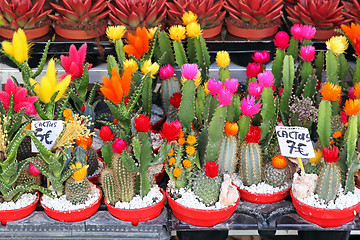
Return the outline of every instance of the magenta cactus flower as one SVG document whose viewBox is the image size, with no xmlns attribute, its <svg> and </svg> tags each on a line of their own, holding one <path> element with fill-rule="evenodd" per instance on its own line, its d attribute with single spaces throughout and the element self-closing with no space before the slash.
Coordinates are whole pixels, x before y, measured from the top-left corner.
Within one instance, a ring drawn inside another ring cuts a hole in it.
<svg viewBox="0 0 360 240">
<path fill-rule="evenodd" d="M 300 51 L 300 55 L 303 60 L 307 62 L 312 62 L 314 60 L 315 56 L 315 47 L 310 45 L 306 45 L 308 46 L 302 46 Z"/>
<path fill-rule="evenodd" d="M 196 79 L 198 72 L 198 68 L 197 64 L 183 64 L 183 65 L 180 70 L 181 70 L 182 77 L 188 80 L 192 79 Z"/>
<path fill-rule="evenodd" d="M 266 70 L 261 73 L 259 73 L 257 77 L 260 85 L 261 86 L 264 88 L 265 87 L 272 87 L 273 84 L 275 80 L 274 81 L 274 76 L 272 72 L 267 70 Z"/>
<path fill-rule="evenodd" d="M 285 32 L 284 31 L 280 31 L 275 35 L 274 40 L 274 44 L 277 48 L 282 49 L 287 49 L 289 45 L 289 41 L 290 39 L 289 35 Z"/>
<path fill-rule="evenodd" d="M 164 65 L 160 68 L 159 73 L 160 79 L 168 79 L 174 76 L 175 73 L 174 70 L 173 66 L 172 66 L 169 64 L 165 65 Z"/>
<path fill-rule="evenodd" d="M 37 176 L 42 173 L 38 170 L 38 169 L 33 163 L 29 163 L 28 170 L 30 174 L 34 176 Z"/>
<path fill-rule="evenodd" d="M 64 79 L 67 75 L 71 74 L 71 81 L 78 77 L 81 77 L 83 73 L 84 69 L 85 57 L 86 59 L 87 44 L 85 43 L 80 47 L 78 51 L 73 43 L 70 47 L 69 54 L 69 56 L 67 56 L 61 55 L 60 57 L 61 63 L 66 73 L 60 76 L 60 79 Z M 88 69 L 90 69 L 92 65 L 90 63 Z"/>
<path fill-rule="evenodd" d="M 238 89 L 239 84 L 238 79 L 233 78 L 231 79 L 226 79 L 224 85 L 225 89 L 228 89 L 233 95 Z"/>
<path fill-rule="evenodd" d="M 259 81 L 253 81 L 255 82 L 250 82 L 248 88 L 249 94 L 257 98 L 260 98 L 262 93 L 263 88 L 264 87 L 257 82 Z"/>
<path fill-rule="evenodd" d="M 123 150 L 125 150 L 127 148 L 127 144 L 124 140 L 117 138 L 113 141 L 112 146 L 114 154 L 115 153 L 117 153 L 121 154 Z"/>
<path fill-rule="evenodd" d="M 256 103 L 255 102 L 255 97 L 253 96 L 250 97 L 249 94 L 246 98 L 244 97 L 241 101 L 241 103 L 240 108 L 243 115 L 252 117 L 259 112 L 262 104 L 261 105 L 260 101 Z"/>
<path fill-rule="evenodd" d="M 290 31 L 294 39 L 296 39 L 298 41 L 302 41 L 303 39 L 303 30 L 302 25 L 296 24 L 295 24 L 291 27 Z"/>
<path fill-rule="evenodd" d="M 303 24 L 302 29 L 303 38 L 310 40 L 311 39 L 315 36 L 316 30 L 317 29 L 313 26 L 309 25 L 304 25 Z"/>
<path fill-rule="evenodd" d="M 355 99 L 354 91 L 354 87 L 351 87 L 348 92 L 348 98 L 353 99 Z"/>
<path fill-rule="evenodd" d="M 262 65 L 258 63 L 254 62 L 247 64 L 246 74 L 247 78 L 250 78 L 248 79 L 255 77 L 261 72 L 262 72 L 263 68 L 262 70 Z"/>
<path fill-rule="evenodd" d="M 232 99 L 232 95 L 230 91 L 227 89 L 221 89 L 217 97 L 218 102 L 219 100 L 219 105 L 221 106 L 225 106 L 225 107 L 231 104 Z"/>
<path fill-rule="evenodd" d="M 270 59 L 270 53 L 267 51 L 265 50 L 261 52 L 260 51 L 256 51 L 252 57 L 252 59 L 256 62 L 260 64 L 264 64 L 268 62 Z"/>
<path fill-rule="evenodd" d="M 209 79 L 207 86 L 207 89 L 210 91 L 208 92 L 214 96 L 218 94 L 219 94 L 220 91 L 223 87 L 223 83 L 220 81 L 218 81 L 212 78 L 213 79 Z"/>
<path fill-rule="evenodd" d="M 13 95 L 14 103 L 14 110 L 15 112 L 19 112 L 22 108 L 25 108 L 25 113 L 29 115 L 36 115 L 37 113 L 36 108 L 35 110 L 34 104 L 38 99 L 38 97 L 34 96 L 29 97 L 28 94 L 27 89 L 15 85 L 12 79 L 9 78 L 6 83 L 4 87 L 4 91 L 0 91 L 0 100 L 2 103 L 6 111 L 8 111 L 10 102 L 11 94 Z"/>
</svg>

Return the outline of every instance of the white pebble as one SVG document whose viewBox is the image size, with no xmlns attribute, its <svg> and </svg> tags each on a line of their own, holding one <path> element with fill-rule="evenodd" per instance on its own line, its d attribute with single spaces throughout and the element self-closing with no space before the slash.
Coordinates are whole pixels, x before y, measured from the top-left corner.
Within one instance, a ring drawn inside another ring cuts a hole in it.
<svg viewBox="0 0 360 240">
<path fill-rule="evenodd" d="M 236 183 L 236 184 L 239 188 L 247 191 L 253 194 L 257 193 L 262 194 L 273 194 L 282 191 L 286 189 L 290 186 L 290 182 L 286 182 L 283 186 L 279 187 L 274 187 L 264 182 L 259 182 L 261 183 L 250 185 L 252 186 L 247 186 L 243 185 L 242 181 L 240 180 L 239 179 Z"/>
<path fill-rule="evenodd" d="M 10 210 L 19 209 L 28 206 L 36 200 L 37 196 L 37 194 L 35 193 L 26 193 L 19 197 L 19 198 L 15 203 L 14 201 L 4 202 L 0 203 L 0 209 L 1 211 L 6 210 Z"/>
</svg>

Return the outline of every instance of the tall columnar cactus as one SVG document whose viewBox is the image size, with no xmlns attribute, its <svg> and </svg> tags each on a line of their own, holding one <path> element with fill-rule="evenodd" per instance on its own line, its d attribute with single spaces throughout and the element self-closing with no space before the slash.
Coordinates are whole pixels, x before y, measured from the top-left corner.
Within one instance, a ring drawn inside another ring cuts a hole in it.
<svg viewBox="0 0 360 240">
<path fill-rule="evenodd" d="M 121 160 L 121 155 L 117 153 L 113 155 L 112 166 L 112 173 L 115 179 L 115 182 L 117 190 L 117 198 L 122 202 L 128 202 L 132 199 L 135 194 L 135 174 L 130 172 L 125 168 L 124 164 Z M 109 188 L 111 187 L 106 187 Z"/>
<path fill-rule="evenodd" d="M 323 155 L 325 162 L 319 173 L 319 176 L 316 189 L 316 192 L 319 196 L 319 198 L 323 199 L 326 203 L 333 200 L 337 197 L 339 188 L 341 184 L 341 172 L 339 167 L 336 162 L 339 160 L 338 153 L 339 155 L 339 149 L 335 146 L 329 148 L 323 147 Z"/>
<path fill-rule="evenodd" d="M 246 136 L 245 140 L 240 147 L 240 168 L 239 173 L 242 179 L 244 185 L 249 186 L 253 184 L 257 184 L 261 182 L 262 178 L 262 167 L 263 163 L 261 153 L 261 149 L 258 143 L 260 139 L 261 131 L 258 127 L 253 127 L 251 124 L 249 132 Z"/>
<path fill-rule="evenodd" d="M 224 173 L 233 173 L 236 171 L 236 167 L 238 162 L 237 149 L 238 151 L 238 142 L 236 136 L 239 127 L 238 127 L 237 123 L 233 123 L 227 122 L 225 124 L 225 133 L 226 133 L 222 138 L 220 146 L 220 151 L 218 155 L 219 172 Z"/>
<path fill-rule="evenodd" d="M 196 86 L 194 80 L 186 80 L 185 84 L 184 82 L 182 93 L 183 92 L 182 100 L 180 105 L 178 115 L 182 125 L 184 128 L 189 129 L 191 128 L 191 124 L 195 117 L 195 94 Z"/>
<path fill-rule="evenodd" d="M 100 181 L 102 185 L 106 199 L 110 204 L 115 205 L 115 204 L 118 200 L 117 188 L 115 182 L 115 178 L 114 178 L 112 170 L 109 168 L 107 168 L 103 170 L 101 174 L 101 179 Z"/>
<path fill-rule="evenodd" d="M 280 113 L 281 119 L 284 125 L 288 125 L 289 123 L 289 105 L 290 97 L 292 93 L 293 86 L 295 74 L 294 63 L 294 57 L 288 55 L 284 57 L 283 66 L 283 85 L 284 89 L 281 97 L 280 106 Z"/>
</svg>

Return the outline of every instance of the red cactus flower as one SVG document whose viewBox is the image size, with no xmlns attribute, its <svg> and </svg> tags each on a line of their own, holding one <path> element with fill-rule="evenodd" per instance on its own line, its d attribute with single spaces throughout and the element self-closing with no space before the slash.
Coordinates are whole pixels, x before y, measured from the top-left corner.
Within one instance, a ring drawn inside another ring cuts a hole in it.
<svg viewBox="0 0 360 240">
<path fill-rule="evenodd" d="M 127 148 L 127 144 L 124 140 L 117 138 L 116 138 L 112 144 L 113 151 L 114 153 L 118 153 L 121 154 L 123 150 L 125 150 Z"/>
<path fill-rule="evenodd" d="M 168 142 L 173 141 L 177 138 L 180 133 L 181 127 L 180 121 L 179 120 L 175 120 L 171 122 L 169 121 L 167 121 L 163 124 L 162 129 L 160 133 L 163 138 L 165 138 Z"/>
<path fill-rule="evenodd" d="M 112 132 L 111 128 L 107 126 L 102 126 L 100 130 L 99 135 L 103 142 L 110 141 L 112 141 L 113 140 L 115 136 Z"/>
<path fill-rule="evenodd" d="M 245 137 L 244 140 L 248 143 L 258 143 L 260 139 L 261 133 L 261 129 L 258 127 L 251 125 L 248 133 Z"/>
<path fill-rule="evenodd" d="M 206 176 L 211 177 L 209 178 L 213 178 L 217 176 L 218 176 L 219 169 L 219 165 L 216 162 L 212 161 L 208 161 L 207 163 L 206 161 L 204 168 L 205 166 L 205 172 Z"/>
<path fill-rule="evenodd" d="M 338 158 L 339 152 L 339 150 L 337 146 L 330 146 L 329 148 L 323 147 L 322 151 L 324 160 L 329 163 L 333 163 L 337 162 L 340 158 L 339 156 Z"/>
<path fill-rule="evenodd" d="M 246 74 L 247 78 L 250 78 L 257 77 L 258 74 L 262 72 L 263 68 L 262 70 L 262 65 L 258 63 L 254 62 L 247 64 Z"/>
<path fill-rule="evenodd" d="M 149 116 L 148 116 L 144 114 L 141 114 L 137 116 L 134 121 L 134 124 L 133 124 L 135 128 L 138 132 L 148 132 L 150 130 L 151 124 Z"/>
<path fill-rule="evenodd" d="M 176 108 L 179 108 L 182 98 L 182 94 L 181 92 L 177 92 L 175 93 L 171 96 L 169 100 L 170 104 Z"/>
</svg>

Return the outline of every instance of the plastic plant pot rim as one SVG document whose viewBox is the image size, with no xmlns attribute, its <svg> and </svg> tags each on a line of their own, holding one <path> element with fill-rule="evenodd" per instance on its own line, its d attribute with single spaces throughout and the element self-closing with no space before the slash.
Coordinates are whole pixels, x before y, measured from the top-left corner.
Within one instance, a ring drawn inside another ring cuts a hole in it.
<svg viewBox="0 0 360 240">
<path fill-rule="evenodd" d="M 259 203 L 263 204 L 274 203 L 283 200 L 289 193 L 291 188 L 291 184 L 289 187 L 281 191 L 274 193 L 252 193 L 246 190 L 242 189 L 237 186 L 236 186 L 241 195 L 241 198 L 242 200 L 254 203 Z"/>
</svg>

